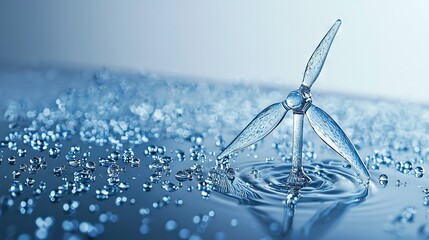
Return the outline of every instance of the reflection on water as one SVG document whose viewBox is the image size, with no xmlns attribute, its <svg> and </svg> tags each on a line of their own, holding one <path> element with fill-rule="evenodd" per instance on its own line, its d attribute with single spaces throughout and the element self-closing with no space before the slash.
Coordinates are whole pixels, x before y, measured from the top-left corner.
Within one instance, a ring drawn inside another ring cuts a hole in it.
<svg viewBox="0 0 429 240">
<path fill-rule="evenodd" d="M 326 160 L 305 167 L 305 171 L 312 180 L 310 184 L 303 188 L 289 188 L 285 181 L 285 177 L 291 168 L 290 164 L 281 163 L 269 164 L 248 164 L 238 165 L 241 170 L 238 178 L 228 179 L 225 174 L 220 174 L 218 170 L 216 175 L 212 175 L 216 183 L 215 188 L 219 193 L 236 199 L 239 205 L 244 206 L 265 228 L 266 233 L 275 237 L 294 239 L 313 239 L 320 238 L 330 231 L 341 219 L 348 209 L 365 201 L 370 190 L 354 176 L 353 172 L 344 168 L 342 161 L 334 160 Z M 300 205 L 314 205 L 320 203 L 328 203 L 328 205 L 315 213 L 299 228 L 294 227 L 293 220 L 298 207 L 298 215 Z M 279 212 L 283 212 L 280 221 L 270 214 L 269 208 L 275 209 Z"/>
</svg>

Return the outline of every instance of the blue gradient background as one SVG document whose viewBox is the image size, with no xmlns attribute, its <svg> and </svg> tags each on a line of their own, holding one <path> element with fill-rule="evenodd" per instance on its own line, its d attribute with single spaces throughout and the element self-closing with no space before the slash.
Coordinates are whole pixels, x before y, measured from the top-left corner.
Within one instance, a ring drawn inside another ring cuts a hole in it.
<svg viewBox="0 0 429 240">
<path fill-rule="evenodd" d="M 314 91 L 324 91 L 343 92 L 355 95 L 388 97 L 429 103 L 429 97 L 426 92 L 428 78 L 429 28 L 429 2 L 425 1 L 303 1 L 190 1 L 77 1 L 3 1 L 0 5 L 0 68 L 4 70 L 16 66 L 42 66 L 79 69 L 96 69 L 104 67 L 115 70 L 154 72 L 215 79 L 221 81 L 248 81 L 266 85 L 277 84 L 297 86 L 302 77 L 306 62 L 319 41 L 336 19 L 341 18 L 343 22 L 321 75 Z"/>
</svg>

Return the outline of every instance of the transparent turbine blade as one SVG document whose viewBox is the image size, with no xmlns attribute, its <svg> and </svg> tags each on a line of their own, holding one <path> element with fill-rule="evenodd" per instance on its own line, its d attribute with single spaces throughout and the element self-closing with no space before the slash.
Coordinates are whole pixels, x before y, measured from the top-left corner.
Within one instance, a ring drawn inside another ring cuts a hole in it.
<svg viewBox="0 0 429 240">
<path fill-rule="evenodd" d="M 329 51 L 330 47 L 339 28 L 341 24 L 341 20 L 338 19 L 327 33 L 313 53 L 308 62 L 305 70 L 302 85 L 306 86 L 306 87 L 310 88 L 316 80 L 320 73 L 325 61 Z"/>
<path fill-rule="evenodd" d="M 260 140 L 269 134 L 273 130 L 274 130 L 283 119 L 288 110 L 288 109 L 284 104 L 280 102 L 269 106 L 256 116 L 228 146 L 219 154 L 217 158 L 220 159 L 230 154 L 235 151 L 242 149 Z"/>
<path fill-rule="evenodd" d="M 312 127 L 319 137 L 328 145 L 346 160 L 357 170 L 361 177 L 368 181 L 370 179 L 370 175 L 367 169 L 361 159 L 354 146 L 343 131 L 339 126 L 329 115 L 319 108 L 313 105 L 310 105 L 306 112 L 309 122 Z"/>
</svg>

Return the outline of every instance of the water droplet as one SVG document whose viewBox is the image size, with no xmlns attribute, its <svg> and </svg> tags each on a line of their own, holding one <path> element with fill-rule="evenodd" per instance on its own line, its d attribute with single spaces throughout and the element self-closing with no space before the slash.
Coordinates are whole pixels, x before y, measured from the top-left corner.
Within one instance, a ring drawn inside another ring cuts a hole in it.
<svg viewBox="0 0 429 240">
<path fill-rule="evenodd" d="M 238 226 L 238 220 L 234 218 L 235 219 L 232 219 L 230 223 L 232 227 L 234 227 Z"/>
<path fill-rule="evenodd" d="M 172 231 L 176 229 L 178 225 L 176 221 L 172 220 L 168 220 L 165 225 L 165 229 L 168 231 Z"/>
<path fill-rule="evenodd" d="M 96 191 L 96 198 L 99 200 L 105 200 L 109 198 L 109 192 L 107 190 L 103 189 L 99 190 L 98 188 Z"/>
<path fill-rule="evenodd" d="M 175 178 L 179 181 L 181 182 L 189 180 L 190 182 L 192 179 L 192 170 L 188 170 L 188 169 L 186 170 L 181 170 L 176 173 Z"/>
<path fill-rule="evenodd" d="M 197 145 L 202 145 L 203 141 L 204 138 L 203 138 L 202 134 L 196 133 L 190 137 L 192 142 L 196 144 Z"/>
<path fill-rule="evenodd" d="M 72 201 L 69 201 L 63 204 L 63 211 L 67 214 L 74 214 L 80 205 L 80 202 L 79 202 L 75 200 L 70 200 Z"/>
<path fill-rule="evenodd" d="M 151 182 L 147 181 L 144 183 L 143 184 L 143 191 L 145 192 L 149 192 L 152 188 L 153 186 Z"/>
<path fill-rule="evenodd" d="M 10 156 L 8 159 L 8 164 L 13 165 L 15 164 L 16 160 L 17 159 L 13 156 Z"/>
<path fill-rule="evenodd" d="M 115 205 L 118 206 L 120 206 L 126 203 L 127 201 L 127 197 L 123 196 L 121 197 L 117 197 L 115 201 Z"/>
<path fill-rule="evenodd" d="M 385 174 L 381 174 L 379 177 L 379 182 L 384 188 L 388 183 L 388 176 Z"/>
<path fill-rule="evenodd" d="M 403 163 L 398 161 L 398 162 L 395 163 L 395 169 L 400 172 L 403 172 L 404 168 Z"/>
<path fill-rule="evenodd" d="M 73 160 L 68 160 L 69 167 L 70 166 L 75 168 L 80 166 L 81 164 L 81 160 L 79 159 L 71 159 Z"/>
<path fill-rule="evenodd" d="M 192 220 L 194 224 L 199 224 L 201 220 L 201 217 L 199 215 L 195 215 Z"/>
<path fill-rule="evenodd" d="M 142 161 L 138 158 L 134 158 L 129 162 L 131 167 L 136 168 L 134 167 L 139 167 L 141 162 Z"/>
<path fill-rule="evenodd" d="M 414 173 L 415 177 L 420 178 L 422 178 L 424 174 L 424 170 L 423 167 L 419 166 L 414 169 Z"/>
<path fill-rule="evenodd" d="M 191 231 L 189 229 L 185 228 L 184 228 L 180 230 L 179 233 L 179 238 L 182 239 L 188 239 L 190 237 L 191 233 Z"/>
<path fill-rule="evenodd" d="M 258 177 L 259 171 L 256 169 L 252 169 L 251 173 L 250 174 L 254 176 L 256 179 Z"/>
<path fill-rule="evenodd" d="M 127 163 L 131 162 L 134 158 L 134 153 L 132 149 L 130 148 L 125 150 L 124 151 L 124 152 L 122 156 L 122 160 Z"/>
<path fill-rule="evenodd" d="M 86 168 L 92 171 L 94 171 L 96 167 L 96 163 L 91 161 L 90 161 L 86 163 L 85 166 Z"/>
<path fill-rule="evenodd" d="M 147 148 L 148 154 L 153 155 L 155 155 L 157 152 L 157 146 L 153 145 L 149 145 Z"/>
<path fill-rule="evenodd" d="M 56 147 L 52 148 L 50 148 L 48 152 L 49 152 L 49 156 L 52 158 L 58 158 L 58 157 L 60 153 L 60 149 Z"/>
<path fill-rule="evenodd" d="M 162 156 L 164 157 L 160 158 L 160 162 L 163 163 L 167 163 L 167 164 L 171 163 L 173 159 L 171 157 L 167 156 Z"/>
<path fill-rule="evenodd" d="M 210 217 L 214 217 L 215 215 L 215 213 L 212 209 L 210 212 L 209 210 L 209 215 Z"/>
<path fill-rule="evenodd" d="M 178 149 L 176 151 L 175 149 L 176 156 L 179 162 L 180 161 L 184 161 L 185 159 L 185 154 L 182 150 Z"/>
<path fill-rule="evenodd" d="M 403 173 L 407 174 L 408 173 L 413 169 L 413 166 L 411 162 L 410 161 L 406 161 L 403 166 Z"/>
<path fill-rule="evenodd" d="M 300 193 L 297 191 L 290 191 L 286 197 L 286 199 L 282 201 L 283 205 L 287 206 L 291 206 L 296 205 L 298 201 L 300 198 Z"/>
<path fill-rule="evenodd" d="M 398 187 L 401 185 L 401 181 L 399 180 L 397 180 L 395 186 Z"/>
<path fill-rule="evenodd" d="M 92 213 L 95 213 L 99 211 L 100 209 L 99 205 L 95 204 L 91 204 L 89 207 L 89 211 Z"/>
<path fill-rule="evenodd" d="M 107 167 L 108 167 L 116 163 L 116 161 L 112 159 L 108 158 L 109 159 L 101 158 L 100 157 L 99 162 L 100 166 Z"/>
<path fill-rule="evenodd" d="M 26 172 L 28 168 L 29 167 L 25 164 L 21 164 L 20 167 L 20 171 L 22 172 Z"/>
<path fill-rule="evenodd" d="M 34 211 L 34 207 L 35 203 L 34 199 L 30 198 L 28 199 L 24 199 L 26 200 L 21 201 L 19 208 L 19 212 L 24 215 L 25 214 L 30 214 Z"/>
<path fill-rule="evenodd" d="M 33 178 L 26 178 L 26 180 L 25 185 L 28 186 L 33 187 L 34 183 L 35 183 L 35 179 Z"/>
<path fill-rule="evenodd" d="M 74 155 L 75 154 L 79 153 L 81 149 L 80 146 L 76 145 L 72 146 L 70 149 L 70 153 L 71 151 Z"/>
<path fill-rule="evenodd" d="M 140 215 L 145 216 L 149 215 L 150 213 L 150 209 L 148 208 L 141 208 L 139 211 Z"/>
<path fill-rule="evenodd" d="M 144 235 L 148 234 L 150 229 L 148 224 L 144 224 L 140 226 L 139 230 L 142 235 Z"/>
<path fill-rule="evenodd" d="M 152 174 L 149 178 L 152 183 L 157 183 L 161 180 L 161 176 L 157 174 Z"/>
<path fill-rule="evenodd" d="M 176 199 L 175 202 L 176 206 L 180 207 L 181 206 L 183 205 L 183 200 L 181 199 Z"/>
<path fill-rule="evenodd" d="M 26 156 L 27 150 L 23 148 L 19 148 L 17 151 L 19 157 L 23 157 Z"/>
<path fill-rule="evenodd" d="M 178 190 L 180 188 L 174 184 L 170 182 L 165 182 L 167 183 L 163 183 L 162 186 L 163 189 L 168 192 L 173 192 Z"/>
<path fill-rule="evenodd" d="M 108 176 L 111 177 L 117 177 L 119 174 L 121 170 L 121 167 L 118 165 L 116 164 L 112 164 L 114 165 L 109 166 L 107 170 Z"/>
<path fill-rule="evenodd" d="M 15 169 L 12 173 L 13 179 L 16 179 L 20 177 L 21 173 L 20 171 L 16 170 Z"/>
</svg>

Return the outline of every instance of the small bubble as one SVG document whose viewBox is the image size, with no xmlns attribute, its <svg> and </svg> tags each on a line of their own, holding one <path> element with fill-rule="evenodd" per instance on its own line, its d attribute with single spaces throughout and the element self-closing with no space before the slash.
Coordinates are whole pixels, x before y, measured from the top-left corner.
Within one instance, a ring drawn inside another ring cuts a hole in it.
<svg viewBox="0 0 429 240">
<path fill-rule="evenodd" d="M 238 226 L 238 220 L 234 218 L 234 219 L 231 220 L 230 224 L 233 228 L 234 227 Z"/>
</svg>

